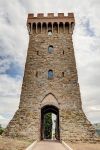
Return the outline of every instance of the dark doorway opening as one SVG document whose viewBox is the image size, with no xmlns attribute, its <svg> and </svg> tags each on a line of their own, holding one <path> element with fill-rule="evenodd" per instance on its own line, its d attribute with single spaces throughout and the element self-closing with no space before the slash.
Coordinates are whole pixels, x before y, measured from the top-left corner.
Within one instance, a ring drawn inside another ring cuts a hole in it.
<svg viewBox="0 0 100 150">
<path fill-rule="evenodd" d="M 41 110 L 41 140 L 49 140 L 47 139 L 52 140 L 60 140 L 59 124 L 59 109 L 56 107 L 52 105 L 48 105 L 44 106 Z"/>
</svg>

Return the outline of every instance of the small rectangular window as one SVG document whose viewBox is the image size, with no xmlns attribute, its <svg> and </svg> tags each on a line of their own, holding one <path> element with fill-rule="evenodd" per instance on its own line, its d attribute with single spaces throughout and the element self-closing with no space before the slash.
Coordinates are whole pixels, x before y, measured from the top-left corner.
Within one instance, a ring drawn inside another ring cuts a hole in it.
<svg viewBox="0 0 100 150">
<path fill-rule="evenodd" d="M 48 48 L 48 52 L 51 53 L 52 53 L 53 49 L 53 46 L 51 44 Z"/>
<path fill-rule="evenodd" d="M 38 77 L 38 71 L 36 71 L 36 77 Z"/>
<path fill-rule="evenodd" d="M 39 55 L 39 51 L 37 51 L 37 55 Z"/>
<path fill-rule="evenodd" d="M 62 72 L 62 77 L 64 77 L 64 72 Z"/>
<path fill-rule="evenodd" d="M 48 72 L 48 79 L 52 79 L 54 75 L 53 76 L 53 72 L 54 71 L 50 70 Z"/>
</svg>

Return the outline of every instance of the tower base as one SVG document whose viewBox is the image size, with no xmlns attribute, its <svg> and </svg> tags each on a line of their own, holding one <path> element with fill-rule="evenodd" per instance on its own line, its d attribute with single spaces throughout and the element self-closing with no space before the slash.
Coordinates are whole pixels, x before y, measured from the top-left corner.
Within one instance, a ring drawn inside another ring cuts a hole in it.
<svg viewBox="0 0 100 150">
<path fill-rule="evenodd" d="M 63 110 L 60 115 L 60 123 L 61 121 L 60 128 L 60 141 L 71 142 L 96 142 L 97 138 L 96 137 L 95 130 L 92 125 L 87 119 L 85 115 L 82 110 L 78 111 L 73 111 Z M 28 140 L 30 141 L 41 140 L 41 135 L 40 135 L 41 130 L 39 124 L 41 124 L 41 120 L 39 119 L 39 115 L 35 115 L 38 114 L 34 112 L 34 114 L 27 112 L 27 110 L 23 109 L 19 109 L 16 113 L 14 117 L 9 124 L 5 130 L 4 134 L 2 135 L 9 136 L 15 138 Z M 23 113 L 24 111 L 24 115 L 23 117 Z"/>
</svg>

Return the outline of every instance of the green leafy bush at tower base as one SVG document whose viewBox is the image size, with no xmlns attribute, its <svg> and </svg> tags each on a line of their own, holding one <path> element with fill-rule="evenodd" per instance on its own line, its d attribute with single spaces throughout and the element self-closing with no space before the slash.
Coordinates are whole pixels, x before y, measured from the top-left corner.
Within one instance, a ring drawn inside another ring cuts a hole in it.
<svg viewBox="0 0 100 150">
<path fill-rule="evenodd" d="M 4 132 L 4 128 L 2 128 L 1 124 L 0 126 L 0 135 Z"/>
</svg>

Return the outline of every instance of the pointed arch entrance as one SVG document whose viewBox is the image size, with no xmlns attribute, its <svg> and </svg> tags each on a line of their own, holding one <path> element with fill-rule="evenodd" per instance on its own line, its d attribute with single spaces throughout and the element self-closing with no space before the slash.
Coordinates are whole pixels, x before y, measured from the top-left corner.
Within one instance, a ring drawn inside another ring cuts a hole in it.
<svg viewBox="0 0 100 150">
<path fill-rule="evenodd" d="M 49 94 L 43 99 L 43 100 L 41 104 L 41 132 L 40 130 L 41 134 L 41 140 L 49 139 L 56 140 L 60 140 L 60 136 L 59 125 L 59 106 L 57 101 L 55 97 L 53 96 L 55 95 Z"/>
</svg>

